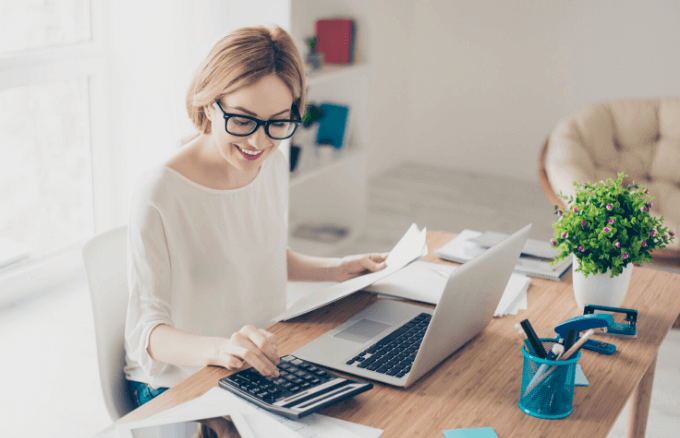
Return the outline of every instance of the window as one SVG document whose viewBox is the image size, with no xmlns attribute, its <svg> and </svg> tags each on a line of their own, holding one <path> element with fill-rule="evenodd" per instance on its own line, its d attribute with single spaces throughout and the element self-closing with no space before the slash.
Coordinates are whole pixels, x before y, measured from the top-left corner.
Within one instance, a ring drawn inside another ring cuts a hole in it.
<svg viewBox="0 0 680 438">
<path fill-rule="evenodd" d="M 105 59 L 102 40 L 102 17 L 100 0 L 0 0 L 0 187 L 0 280 L 18 268 L 59 257 L 70 250 L 79 249 L 83 242 L 93 234 L 98 217 L 94 200 L 99 191 L 105 196 L 106 184 L 95 184 L 94 173 L 107 165 L 103 157 L 107 155 L 104 88 Z"/>
</svg>

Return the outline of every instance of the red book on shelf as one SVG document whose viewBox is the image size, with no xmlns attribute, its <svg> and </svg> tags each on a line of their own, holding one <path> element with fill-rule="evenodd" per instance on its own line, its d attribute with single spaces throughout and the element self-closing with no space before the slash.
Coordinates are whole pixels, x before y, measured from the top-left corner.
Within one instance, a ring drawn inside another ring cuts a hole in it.
<svg viewBox="0 0 680 438">
<path fill-rule="evenodd" d="M 353 62 L 354 22 L 348 19 L 323 19 L 316 21 L 315 29 L 317 38 L 317 52 L 324 54 L 324 62 L 344 64 Z"/>
</svg>

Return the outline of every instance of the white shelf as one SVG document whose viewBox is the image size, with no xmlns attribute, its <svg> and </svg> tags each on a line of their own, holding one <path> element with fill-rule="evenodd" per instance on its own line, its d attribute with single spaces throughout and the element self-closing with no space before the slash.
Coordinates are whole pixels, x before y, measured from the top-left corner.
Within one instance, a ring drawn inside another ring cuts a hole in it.
<svg viewBox="0 0 680 438">
<path fill-rule="evenodd" d="M 290 174 L 289 184 L 291 188 L 317 178 L 329 172 L 331 172 L 335 169 L 343 166 L 349 162 L 365 157 L 365 153 L 362 149 L 352 148 L 346 151 L 340 159 L 331 162 L 327 164 L 318 166 L 313 168 L 294 172 L 295 173 Z"/>
<path fill-rule="evenodd" d="M 307 75 L 307 86 L 314 86 L 328 82 L 342 77 L 348 75 L 364 71 L 368 69 L 368 65 L 360 63 L 359 64 L 345 65 L 340 65 L 326 64 L 319 70 L 310 70 Z"/>
</svg>

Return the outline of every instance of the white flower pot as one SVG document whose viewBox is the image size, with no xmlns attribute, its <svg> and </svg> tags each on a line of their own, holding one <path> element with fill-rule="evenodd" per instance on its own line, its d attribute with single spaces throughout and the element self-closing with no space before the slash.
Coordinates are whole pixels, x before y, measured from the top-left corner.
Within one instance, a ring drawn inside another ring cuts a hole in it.
<svg viewBox="0 0 680 438">
<path fill-rule="evenodd" d="M 624 300 L 629 286 L 633 267 L 632 263 L 628 264 L 620 275 L 610 278 L 611 271 L 609 268 L 606 273 L 590 274 L 587 278 L 580 272 L 575 271 L 580 265 L 579 259 L 574 254 L 573 259 L 573 285 L 576 301 L 581 311 L 586 304 L 599 305 L 613 307 L 620 307 Z"/>
</svg>

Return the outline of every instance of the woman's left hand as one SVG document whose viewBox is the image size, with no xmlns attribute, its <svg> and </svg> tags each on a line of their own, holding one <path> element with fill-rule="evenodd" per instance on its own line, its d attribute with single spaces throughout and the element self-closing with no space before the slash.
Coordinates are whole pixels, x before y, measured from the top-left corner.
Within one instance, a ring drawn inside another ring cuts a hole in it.
<svg viewBox="0 0 680 438">
<path fill-rule="evenodd" d="M 371 272 L 380 271 L 386 267 L 385 261 L 389 253 L 374 253 L 372 254 L 367 254 L 348 256 L 342 258 L 340 264 L 340 269 L 336 281 L 340 282 Z"/>
</svg>

